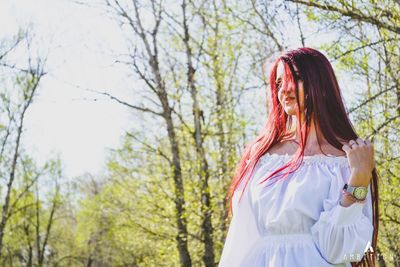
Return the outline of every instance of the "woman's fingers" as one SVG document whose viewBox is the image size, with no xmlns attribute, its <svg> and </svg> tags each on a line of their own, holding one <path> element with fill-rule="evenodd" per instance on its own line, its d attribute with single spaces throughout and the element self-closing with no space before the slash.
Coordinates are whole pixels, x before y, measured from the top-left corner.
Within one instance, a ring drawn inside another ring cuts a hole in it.
<svg viewBox="0 0 400 267">
<path fill-rule="evenodd" d="M 359 147 L 368 146 L 372 145 L 370 141 L 366 139 L 366 140 L 361 139 L 363 138 L 358 138 L 355 140 L 351 140 L 346 144 L 342 147 L 342 150 L 346 151 L 346 152 L 352 149 L 358 148 Z"/>
<path fill-rule="evenodd" d="M 374 148 L 373 143 L 372 143 L 367 139 L 364 141 L 367 147 L 373 150 L 374 150 Z"/>
<path fill-rule="evenodd" d="M 348 146 L 350 145 L 345 144 L 344 146 L 343 144 L 342 150 L 346 152 L 346 153 L 352 149 Z"/>
<path fill-rule="evenodd" d="M 355 140 L 351 140 L 347 143 L 343 145 L 342 149 L 346 152 L 351 169 L 355 172 L 363 175 L 368 178 L 370 173 L 373 169 L 375 165 L 374 154 L 374 150 L 373 146 L 369 140 L 365 140 L 365 142 L 362 138 L 358 138 Z"/>
<path fill-rule="evenodd" d="M 342 150 L 346 152 L 350 151 L 350 150 L 360 147 L 368 146 L 366 147 L 371 147 L 374 145 L 367 139 L 363 140 L 362 138 L 358 138 L 355 140 L 351 140 L 346 144 L 343 145 Z"/>
<path fill-rule="evenodd" d="M 363 139 L 359 138 L 357 138 L 356 142 L 358 146 L 365 146 L 366 145 Z"/>
<path fill-rule="evenodd" d="M 350 139 L 349 144 L 351 148 L 355 148 L 359 146 L 358 145 L 356 141 L 352 140 L 351 141 Z"/>
</svg>

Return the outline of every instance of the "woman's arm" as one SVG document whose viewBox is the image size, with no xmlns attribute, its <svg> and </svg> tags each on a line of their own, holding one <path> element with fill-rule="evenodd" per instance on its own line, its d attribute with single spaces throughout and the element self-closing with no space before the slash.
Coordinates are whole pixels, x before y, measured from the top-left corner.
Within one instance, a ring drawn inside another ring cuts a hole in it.
<svg viewBox="0 0 400 267">
<path fill-rule="evenodd" d="M 369 184 L 372 177 L 372 172 L 375 166 L 374 154 L 374 150 L 373 146 L 369 141 L 359 138 L 355 141 L 351 140 L 346 144 L 344 144 L 342 148 L 346 153 L 349 163 L 351 170 L 351 176 L 349 180 L 348 184 L 352 186 L 361 186 L 368 187 Z M 348 195 L 344 195 L 341 201 L 342 206 L 347 207 L 351 205 L 356 201 Z"/>
<path fill-rule="evenodd" d="M 328 199 L 323 202 L 324 209 L 316 223 L 312 226 L 311 230 L 315 243 L 323 257 L 330 263 L 335 264 L 360 261 L 364 255 L 365 250 L 368 249 L 371 244 L 373 233 L 372 202 L 370 186 L 371 174 L 375 164 L 374 159 L 374 153 L 372 144 L 359 138 L 355 141 L 351 141 L 343 146 L 348 158 L 351 174 L 346 180 L 347 183 L 353 186 L 365 186 L 369 188 L 366 200 L 363 202 L 355 202 L 348 196 L 342 196 L 341 191 L 343 184 L 339 182 L 340 179 L 332 183 Z"/>
<path fill-rule="evenodd" d="M 372 242 L 373 229 L 372 210 L 372 202 L 370 190 L 364 203 L 356 202 L 347 207 L 342 206 L 339 201 L 341 198 L 341 188 L 343 184 L 336 182 L 332 186 L 329 198 L 323 202 L 324 209 L 321 213 L 319 218 L 310 229 L 315 243 L 323 258 L 328 262 L 332 264 L 337 264 L 349 262 L 356 262 L 361 260 L 368 245 Z"/>
</svg>

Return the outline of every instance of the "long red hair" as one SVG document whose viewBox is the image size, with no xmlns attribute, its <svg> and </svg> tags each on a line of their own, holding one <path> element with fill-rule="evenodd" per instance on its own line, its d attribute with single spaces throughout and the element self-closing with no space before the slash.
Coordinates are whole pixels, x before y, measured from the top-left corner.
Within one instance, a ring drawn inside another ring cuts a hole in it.
<svg viewBox="0 0 400 267">
<path fill-rule="evenodd" d="M 304 121 L 296 122 L 296 131 L 299 138 L 299 146 L 291 161 L 276 170 L 260 182 L 262 183 L 272 178 L 280 177 L 276 181 L 287 178 L 288 174 L 295 172 L 303 161 L 305 147 L 312 120 L 314 121 L 319 144 L 319 136 L 323 136 L 330 145 L 341 150 L 344 142 L 357 139 L 358 137 L 351 123 L 344 105 L 338 83 L 332 67 L 328 59 L 321 53 L 314 49 L 305 47 L 289 51 L 278 57 L 272 67 L 269 79 L 270 95 L 270 112 L 265 124 L 256 138 L 247 145 L 237 166 L 233 180 L 229 189 L 230 213 L 232 213 L 232 197 L 241 182 L 245 184 L 241 192 L 240 199 L 250 179 L 252 173 L 260 157 L 276 144 L 294 136 L 292 129 L 292 116 L 287 115 L 280 104 L 278 98 L 278 92 L 276 86 L 276 75 L 278 63 L 282 61 L 284 68 L 284 81 L 282 90 L 286 90 L 289 85 L 295 89 L 297 104 L 297 118 L 300 118 L 300 108 L 298 89 L 298 81 L 302 78 L 304 90 Z M 372 241 L 373 250 L 376 251 L 379 218 L 378 201 L 378 174 L 374 168 L 371 183 L 371 189 L 374 231 Z M 352 263 L 352 266 L 375 266 L 376 254 L 369 252 L 357 263 Z M 296 72 L 300 73 L 298 77 Z"/>
</svg>

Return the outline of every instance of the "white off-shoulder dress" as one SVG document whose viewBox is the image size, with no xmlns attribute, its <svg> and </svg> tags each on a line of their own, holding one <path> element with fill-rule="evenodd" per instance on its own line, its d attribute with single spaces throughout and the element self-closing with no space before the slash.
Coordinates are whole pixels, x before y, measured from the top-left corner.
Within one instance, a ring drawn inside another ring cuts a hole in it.
<svg viewBox="0 0 400 267">
<path fill-rule="evenodd" d="M 266 154 L 261 157 L 256 166 L 240 202 L 238 202 L 244 182 L 240 184 L 233 197 L 233 215 L 221 257 L 219 267 L 270 267 L 351 266 L 350 261 L 359 261 L 372 243 L 373 228 L 372 215 L 372 203 L 370 191 L 370 185 L 366 201 L 362 203 L 354 203 L 348 207 L 341 206 L 339 202 L 343 186 L 350 178 L 350 169 L 346 156 L 338 157 L 322 155 L 305 156 L 302 164 L 296 172 L 291 174 L 285 179 L 273 182 L 273 179 L 261 184 L 257 183 L 291 159 L 291 155 Z M 264 186 L 273 183 L 270 187 Z"/>
</svg>

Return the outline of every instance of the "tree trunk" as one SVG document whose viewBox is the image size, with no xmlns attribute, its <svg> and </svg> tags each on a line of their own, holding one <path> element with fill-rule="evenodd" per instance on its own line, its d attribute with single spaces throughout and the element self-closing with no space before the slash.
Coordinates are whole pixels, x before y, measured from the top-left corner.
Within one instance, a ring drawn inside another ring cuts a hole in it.
<svg viewBox="0 0 400 267">
<path fill-rule="evenodd" d="M 206 267 L 212 267 L 215 265 L 214 244 L 213 238 L 212 215 L 211 198 L 210 193 L 209 182 L 210 174 L 209 167 L 204 148 L 204 144 L 201 121 L 202 117 L 202 113 L 197 95 L 198 91 L 195 81 L 195 71 L 192 59 L 192 50 L 189 43 L 190 39 L 189 31 L 189 27 L 187 23 L 186 10 L 186 1 L 183 0 L 182 4 L 183 18 L 183 24 L 184 36 L 183 41 L 185 46 L 187 59 L 187 82 L 190 89 L 192 102 L 192 110 L 194 121 L 194 131 L 193 136 L 195 141 L 197 158 L 200 172 L 199 174 L 201 191 L 201 203 L 202 221 L 201 228 L 204 241 L 204 248 L 203 261 Z"/>
</svg>

